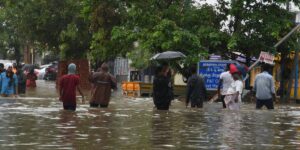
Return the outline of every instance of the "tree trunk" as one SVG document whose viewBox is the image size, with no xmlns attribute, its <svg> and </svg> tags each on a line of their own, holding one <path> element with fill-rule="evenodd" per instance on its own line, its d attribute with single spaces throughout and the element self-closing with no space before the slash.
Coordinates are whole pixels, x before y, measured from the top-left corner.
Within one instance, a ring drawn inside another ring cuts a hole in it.
<svg viewBox="0 0 300 150">
<path fill-rule="evenodd" d="M 15 54 L 16 64 L 19 65 L 20 63 L 21 56 L 20 53 L 20 49 L 21 48 L 17 47 L 15 49 Z"/>
</svg>

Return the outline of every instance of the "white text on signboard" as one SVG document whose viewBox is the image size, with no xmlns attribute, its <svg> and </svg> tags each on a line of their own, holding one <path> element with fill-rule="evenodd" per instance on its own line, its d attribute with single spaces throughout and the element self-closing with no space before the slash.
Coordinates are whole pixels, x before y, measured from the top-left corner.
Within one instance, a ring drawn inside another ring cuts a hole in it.
<svg viewBox="0 0 300 150">
<path fill-rule="evenodd" d="M 266 52 L 263 52 L 263 50 L 260 54 L 259 60 L 260 62 L 264 62 L 270 64 L 274 64 L 274 55 L 270 53 Z"/>
</svg>

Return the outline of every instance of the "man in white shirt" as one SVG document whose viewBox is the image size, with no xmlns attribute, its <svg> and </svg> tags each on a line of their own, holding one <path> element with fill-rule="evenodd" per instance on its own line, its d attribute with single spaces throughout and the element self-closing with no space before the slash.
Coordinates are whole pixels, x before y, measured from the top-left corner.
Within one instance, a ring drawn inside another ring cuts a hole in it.
<svg viewBox="0 0 300 150">
<path fill-rule="evenodd" d="M 222 73 L 221 72 L 218 88 L 218 95 L 219 99 L 221 99 L 223 106 L 223 108 L 226 108 L 226 105 L 224 101 L 225 95 L 229 94 L 227 93 L 228 89 L 234 81 L 232 76 L 230 72 L 229 73 L 230 64 L 227 64 L 226 69 L 226 71 Z M 222 91 L 221 89 L 222 86 Z"/>
<path fill-rule="evenodd" d="M 240 108 L 241 99 L 241 95 L 243 90 L 243 84 L 241 74 L 238 72 L 234 73 L 233 72 L 232 76 L 234 80 L 230 87 L 228 89 L 227 94 L 224 99 L 226 105 L 226 109 L 227 108 L 231 110 L 239 110 Z"/>
</svg>

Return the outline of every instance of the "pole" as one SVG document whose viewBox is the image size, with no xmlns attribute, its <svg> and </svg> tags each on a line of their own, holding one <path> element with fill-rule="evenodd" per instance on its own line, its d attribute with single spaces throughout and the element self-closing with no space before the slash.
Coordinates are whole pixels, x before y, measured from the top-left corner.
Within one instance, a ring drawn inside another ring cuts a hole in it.
<svg viewBox="0 0 300 150">
<path fill-rule="evenodd" d="M 299 50 L 297 47 L 297 50 L 295 52 L 295 60 L 294 58 L 295 63 L 294 61 L 295 67 L 295 73 L 294 88 L 294 99 L 297 99 L 298 89 L 298 77 L 299 63 Z"/>
<path fill-rule="evenodd" d="M 281 44 L 287 39 L 296 31 L 297 31 L 297 30 L 300 26 L 300 24 L 297 25 L 297 26 L 293 28 L 290 32 L 277 43 L 276 43 L 274 47 L 276 48 Z"/>
</svg>

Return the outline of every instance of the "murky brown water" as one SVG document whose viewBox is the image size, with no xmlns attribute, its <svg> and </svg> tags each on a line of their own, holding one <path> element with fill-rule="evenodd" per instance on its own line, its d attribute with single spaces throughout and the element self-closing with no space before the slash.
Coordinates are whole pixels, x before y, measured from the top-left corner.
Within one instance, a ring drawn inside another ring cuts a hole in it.
<svg viewBox="0 0 300 150">
<path fill-rule="evenodd" d="M 244 104 L 241 111 L 234 111 L 222 110 L 220 103 L 209 104 L 205 103 L 203 110 L 185 109 L 183 102 L 175 101 L 172 105 L 170 111 L 157 111 L 153 109 L 152 99 L 137 99 L 121 98 L 120 95 L 115 95 L 109 108 L 105 109 L 93 109 L 89 108 L 88 104 L 79 105 L 76 112 L 63 111 L 61 104 L 55 97 L 55 91 L 53 83 L 49 83 L 39 82 L 36 91 L 31 91 L 26 95 L 37 97 L 34 93 L 39 93 L 40 97 L 50 97 L 46 99 L 31 98 L 22 100 L 6 100 L 2 98 L 0 101 L 0 149 L 100 149 L 231 149 L 300 149 L 300 107 L 296 106 L 276 106 L 276 110 L 272 111 L 253 109 L 255 104 Z"/>
</svg>

